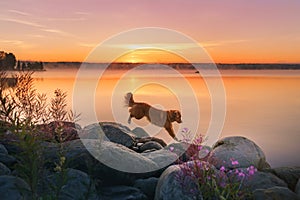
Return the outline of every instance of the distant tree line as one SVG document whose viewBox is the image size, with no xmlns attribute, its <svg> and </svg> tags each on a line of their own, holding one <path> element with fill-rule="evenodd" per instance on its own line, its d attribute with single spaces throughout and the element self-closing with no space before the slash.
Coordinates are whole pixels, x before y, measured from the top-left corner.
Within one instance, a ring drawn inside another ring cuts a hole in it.
<svg viewBox="0 0 300 200">
<path fill-rule="evenodd" d="M 44 66 L 42 62 L 34 62 L 22 61 L 18 61 L 13 53 L 7 53 L 3 51 L 0 51 L 0 70 L 16 70 L 20 71 L 29 70 L 44 70 Z"/>
</svg>

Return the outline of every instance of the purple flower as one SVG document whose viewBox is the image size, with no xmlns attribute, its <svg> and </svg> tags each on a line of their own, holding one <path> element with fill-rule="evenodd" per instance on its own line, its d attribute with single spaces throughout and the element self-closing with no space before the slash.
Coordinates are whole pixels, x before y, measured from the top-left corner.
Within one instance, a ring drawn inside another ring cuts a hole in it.
<svg viewBox="0 0 300 200">
<path fill-rule="evenodd" d="M 231 160 L 231 164 L 234 165 L 232 166 L 239 165 L 239 162 L 238 161 L 233 159 L 234 158 L 229 159 Z"/>
<path fill-rule="evenodd" d="M 225 167 L 223 166 L 221 166 L 220 171 L 224 172 L 225 171 Z"/>
<path fill-rule="evenodd" d="M 197 147 L 199 152 L 200 151 L 201 151 L 203 147 L 200 145 Z"/>
<path fill-rule="evenodd" d="M 253 174 L 258 170 L 253 166 L 248 167 L 247 169 L 249 176 L 255 175 Z"/>
<path fill-rule="evenodd" d="M 186 133 L 190 130 L 187 128 L 183 128 L 182 131 L 184 133 Z"/>
<path fill-rule="evenodd" d="M 243 172 L 239 172 L 238 175 L 240 177 L 245 177 L 245 174 Z"/>
<path fill-rule="evenodd" d="M 172 153 L 174 151 L 174 147 L 172 146 L 169 148 Z"/>
</svg>

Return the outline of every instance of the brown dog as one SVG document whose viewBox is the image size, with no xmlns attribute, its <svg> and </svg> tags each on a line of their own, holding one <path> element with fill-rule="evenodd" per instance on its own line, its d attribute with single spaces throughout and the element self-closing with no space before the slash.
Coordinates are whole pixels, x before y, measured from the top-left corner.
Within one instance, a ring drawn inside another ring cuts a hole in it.
<svg viewBox="0 0 300 200">
<path fill-rule="evenodd" d="M 140 102 L 135 102 L 133 98 L 133 94 L 128 92 L 125 96 L 125 100 L 126 106 L 130 107 L 129 111 L 130 115 L 128 119 L 128 123 L 130 124 L 133 117 L 139 120 L 145 116 L 151 123 L 160 127 L 164 127 L 168 132 L 170 136 L 176 140 L 177 140 L 174 131 L 172 124 L 172 122 L 182 123 L 180 111 L 176 110 L 163 111 L 153 107 L 146 103 Z"/>
</svg>

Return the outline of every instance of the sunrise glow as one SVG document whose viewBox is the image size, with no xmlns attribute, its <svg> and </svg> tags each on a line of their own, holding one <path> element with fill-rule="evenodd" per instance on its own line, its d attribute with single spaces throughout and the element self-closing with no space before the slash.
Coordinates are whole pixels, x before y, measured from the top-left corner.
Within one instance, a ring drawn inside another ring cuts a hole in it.
<svg viewBox="0 0 300 200">
<path fill-rule="evenodd" d="M 12 52 L 21 60 L 56 61 L 83 61 L 95 47 L 112 36 L 131 29 L 145 27 L 159 27 L 175 30 L 193 39 L 206 49 L 215 62 L 232 63 L 300 63 L 300 32 L 299 25 L 300 17 L 299 13 L 300 1 L 275 1 L 271 0 L 263 1 L 239 1 L 229 2 L 224 0 L 220 1 L 202 1 L 192 0 L 187 2 L 175 1 L 150 2 L 145 0 L 134 0 L 129 3 L 124 1 L 85 1 L 81 0 L 75 1 L 66 1 L 50 0 L 42 1 L 34 0 L 29 2 L 22 0 L 14 1 L 0 1 L 0 24 L 1 28 L 0 37 L 1 51 Z M 139 51 L 124 57 L 120 61 L 136 63 L 137 62 L 179 62 L 178 57 L 171 54 L 162 56 L 155 51 Z M 139 44 L 128 44 L 128 49 L 148 48 Z M 178 44 L 176 48 L 189 48 L 184 44 Z M 100 56 L 98 62 L 105 62 Z M 149 55 L 141 55 L 145 52 Z M 121 43 L 119 48 L 123 48 Z"/>
</svg>

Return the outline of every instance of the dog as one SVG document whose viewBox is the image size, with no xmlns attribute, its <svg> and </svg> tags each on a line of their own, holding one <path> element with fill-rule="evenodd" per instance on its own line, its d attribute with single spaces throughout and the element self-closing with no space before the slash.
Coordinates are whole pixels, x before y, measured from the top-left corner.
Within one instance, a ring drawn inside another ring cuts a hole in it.
<svg viewBox="0 0 300 200">
<path fill-rule="evenodd" d="M 133 94 L 129 92 L 125 96 L 125 103 L 129 108 L 129 115 L 128 121 L 129 125 L 131 122 L 131 118 L 141 119 L 144 117 L 146 117 L 148 121 L 155 125 L 160 127 L 164 127 L 165 129 L 173 139 L 178 140 L 175 135 L 174 130 L 172 124 L 172 122 L 182 123 L 181 115 L 180 111 L 176 110 L 170 110 L 166 111 L 155 108 L 148 104 L 143 102 L 135 102 L 133 98 Z"/>
</svg>

